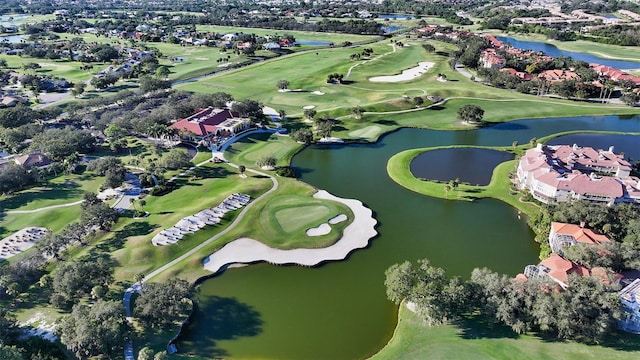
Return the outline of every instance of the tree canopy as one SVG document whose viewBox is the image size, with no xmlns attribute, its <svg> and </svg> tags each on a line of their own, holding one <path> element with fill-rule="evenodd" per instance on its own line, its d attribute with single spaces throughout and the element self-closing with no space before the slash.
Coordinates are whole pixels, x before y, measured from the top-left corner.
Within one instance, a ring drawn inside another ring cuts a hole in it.
<svg viewBox="0 0 640 360">
<path fill-rule="evenodd" d="M 463 106 L 457 111 L 457 115 L 459 120 L 471 123 L 478 123 L 482 122 L 484 114 L 484 110 L 480 107 L 472 104 L 468 104 Z"/>
<path fill-rule="evenodd" d="M 146 283 L 140 296 L 136 299 L 134 313 L 145 325 L 154 328 L 163 328 L 169 326 L 179 319 L 191 306 L 190 299 L 193 293 L 193 289 L 189 283 L 180 279 L 172 279 L 164 283 Z"/>
<path fill-rule="evenodd" d="M 74 306 L 70 315 L 64 318 L 56 329 L 62 343 L 80 359 L 103 354 L 114 358 L 122 355 L 123 347 L 131 331 L 125 316 L 123 307 L 120 301 L 108 301 L 98 300 L 95 304 L 89 306 L 82 304 Z"/>
<path fill-rule="evenodd" d="M 85 130 L 77 130 L 71 127 L 66 127 L 62 129 L 51 128 L 33 136 L 31 148 L 39 149 L 52 158 L 56 160 L 61 160 L 74 153 L 84 153 L 91 152 L 95 146 L 95 140 L 89 131 Z"/>
</svg>

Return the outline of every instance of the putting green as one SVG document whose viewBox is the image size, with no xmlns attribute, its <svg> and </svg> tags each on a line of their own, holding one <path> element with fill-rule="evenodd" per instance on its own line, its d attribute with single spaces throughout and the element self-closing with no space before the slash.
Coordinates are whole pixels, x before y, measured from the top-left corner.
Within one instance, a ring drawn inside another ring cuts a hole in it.
<svg viewBox="0 0 640 360">
<path fill-rule="evenodd" d="M 349 137 L 354 138 L 374 138 L 380 134 L 382 130 L 382 127 L 376 125 L 372 125 L 366 127 L 349 132 Z"/>
<path fill-rule="evenodd" d="M 280 226 L 285 232 L 290 233 L 316 226 L 323 222 L 325 222 L 330 218 L 331 211 L 328 207 L 321 205 L 314 206 L 301 206 L 293 208 L 289 208 L 276 211 L 274 215 Z"/>
</svg>

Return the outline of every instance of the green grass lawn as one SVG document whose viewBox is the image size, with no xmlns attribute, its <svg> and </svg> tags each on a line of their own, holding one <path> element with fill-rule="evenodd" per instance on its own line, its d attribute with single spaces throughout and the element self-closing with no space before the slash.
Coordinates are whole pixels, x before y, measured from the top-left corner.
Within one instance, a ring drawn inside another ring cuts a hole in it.
<svg viewBox="0 0 640 360">
<path fill-rule="evenodd" d="M 156 247 L 152 245 L 151 238 L 163 229 L 173 226 L 182 218 L 196 213 L 210 207 L 216 206 L 229 195 L 236 192 L 247 193 L 254 199 L 271 186 L 271 180 L 255 177 L 241 179 L 231 167 L 225 165 L 206 164 L 190 173 L 187 179 L 175 180 L 179 187 L 170 193 L 159 197 L 150 196 L 145 198 L 147 202 L 145 209 L 151 215 L 142 219 L 122 219 L 104 242 L 113 244 L 106 248 L 120 265 L 116 269 L 116 279 L 124 281 L 132 280 L 135 273 L 147 273 L 165 264 L 221 230 L 234 218 L 234 213 L 227 214 L 221 224 L 208 227 L 186 237 L 174 245 Z"/>
<path fill-rule="evenodd" d="M 456 188 L 447 192 L 443 183 L 421 180 L 414 177 L 410 170 L 411 161 L 420 154 L 426 151 L 449 148 L 460 148 L 466 146 L 449 146 L 445 147 L 426 148 L 406 150 L 391 157 L 387 164 L 387 171 L 390 177 L 396 182 L 407 189 L 426 195 L 445 199 L 470 201 L 489 197 L 501 200 L 529 215 L 533 215 L 538 208 L 535 204 L 520 201 L 521 194 L 513 190 L 510 181 L 510 173 L 514 172 L 517 164 L 517 160 L 505 161 L 494 168 L 490 183 L 486 186 L 477 186 L 465 184 L 461 184 Z M 514 150 L 509 148 L 491 147 L 489 148 L 503 151 Z"/>
<path fill-rule="evenodd" d="M 454 359 L 458 360 L 509 359 L 529 359 L 533 360 L 548 359 L 573 359 L 577 360 L 590 359 L 637 359 L 640 348 L 637 341 L 637 335 L 618 333 L 615 338 L 608 341 L 601 345 L 589 345 L 568 341 L 561 341 L 530 335 L 516 335 L 510 329 L 500 326 L 492 325 L 475 318 L 467 319 L 457 324 L 428 327 L 412 312 L 401 306 L 399 313 L 399 321 L 393 336 L 389 343 L 378 353 L 370 358 L 374 360 L 397 359 Z"/>
<path fill-rule="evenodd" d="M 217 240 L 204 247 L 191 257 L 182 261 L 153 279 L 154 282 L 175 277 L 183 278 L 189 281 L 194 281 L 200 277 L 212 274 L 203 269 L 202 262 L 204 258 L 220 248 L 225 244 L 240 237 L 248 237 L 262 242 L 269 246 L 282 249 L 327 247 L 339 239 L 345 227 L 350 224 L 351 220 L 346 221 L 332 226 L 332 231 L 327 235 L 312 237 L 307 236 L 303 230 L 289 234 L 284 232 L 277 219 L 276 214 L 284 209 L 291 208 L 297 209 L 309 206 L 330 208 L 329 217 L 319 216 L 313 219 L 307 218 L 311 222 L 305 224 L 301 222 L 297 225 L 300 230 L 316 226 L 334 216 L 343 213 L 353 220 L 353 215 L 347 207 L 341 204 L 330 201 L 313 199 L 312 195 L 317 191 L 310 186 L 291 178 L 278 178 L 279 185 L 278 190 L 270 194 L 258 203 L 247 212 L 244 224 L 235 228 Z"/>
<path fill-rule="evenodd" d="M 362 35 L 335 33 L 305 31 L 287 30 L 281 30 L 257 28 L 249 28 L 209 25 L 197 25 L 197 31 L 202 31 L 222 33 L 237 33 L 254 34 L 258 36 L 275 35 L 283 36 L 286 34 L 292 35 L 297 39 L 314 41 L 333 42 L 336 46 L 346 41 L 354 43 L 370 41 L 379 38 L 379 36 L 371 35 Z M 302 46 L 299 48 L 308 48 L 308 46 Z"/>
<path fill-rule="evenodd" d="M 0 59 L 6 60 L 8 65 L 8 70 L 24 73 L 44 76 L 44 75 L 63 78 L 71 82 L 83 82 L 89 80 L 93 75 L 106 67 L 106 64 L 98 63 L 94 64 L 94 69 L 87 71 L 79 69 L 83 64 L 79 62 L 59 59 L 57 60 L 42 59 L 23 56 L 0 54 Z M 34 72 L 25 72 L 21 66 L 28 63 L 37 63 L 42 67 Z"/>
<path fill-rule="evenodd" d="M 331 218 L 343 213 L 347 214 L 347 209 L 339 204 L 322 200 L 312 199 L 306 194 L 304 196 L 296 195 L 281 194 L 272 198 L 265 204 L 260 219 L 261 227 L 266 230 L 273 240 L 269 241 L 278 247 L 296 248 L 300 247 L 323 247 L 327 245 L 325 237 L 331 238 L 332 243 L 336 241 L 344 228 L 343 223 L 332 225 L 331 233 L 327 235 L 311 237 L 306 235 L 306 230 L 326 222 Z M 281 232 L 287 236 L 273 236 Z M 291 237 L 298 240 L 293 242 L 287 238 Z M 301 242 L 305 242 L 307 246 L 302 246 Z"/>
<path fill-rule="evenodd" d="M 250 167 L 255 167 L 256 161 L 261 158 L 266 156 L 273 155 L 277 160 L 277 166 L 285 166 L 289 165 L 290 160 L 295 153 L 301 148 L 301 145 L 295 142 L 289 137 L 266 133 L 260 133 L 245 137 L 233 143 L 225 152 L 225 158 L 233 163 Z"/>
<path fill-rule="evenodd" d="M 374 55 L 368 62 L 349 60 L 351 54 L 360 52 L 361 48 L 338 48 L 293 54 L 228 72 L 179 86 L 180 89 L 202 92 L 218 91 L 213 89 L 222 89 L 238 98 L 252 98 L 276 109 L 283 109 L 293 118 L 301 116 L 305 105 L 314 105 L 318 113 L 340 118 L 334 130 L 334 135 L 342 138 L 374 141 L 383 133 L 402 127 L 422 127 L 440 129 L 464 129 L 457 121 L 456 111 L 465 104 L 476 104 L 485 109 L 485 120 L 489 122 L 499 122 L 524 118 L 538 117 L 619 114 L 634 114 L 637 110 L 621 105 L 607 105 L 539 97 L 491 87 L 470 80 L 449 68 L 447 53 L 454 50 L 450 44 L 429 41 L 437 47 L 436 53 L 427 53 L 421 48 L 422 41 L 410 40 L 407 47 L 399 48 L 394 53 L 388 40 L 365 45 L 374 49 Z M 423 75 L 411 81 L 398 83 L 374 83 L 367 80 L 372 76 L 396 74 L 415 66 L 421 61 L 434 62 L 435 66 Z M 444 104 L 427 110 L 413 111 L 414 106 L 403 97 L 423 96 L 428 94 L 451 99 Z M 345 74 L 352 68 L 348 80 L 353 82 L 340 85 L 326 83 L 327 75 L 335 72 Z M 275 85 L 281 79 L 290 80 L 290 89 L 302 89 L 298 92 L 278 92 Z M 368 112 L 361 120 L 349 117 L 352 106 L 361 106 Z M 440 73 L 446 74 L 448 80 L 445 84 L 435 80 Z M 407 111 L 403 113 L 374 114 L 388 111 Z"/>
<path fill-rule="evenodd" d="M 53 209 L 45 211 L 27 214 L 4 214 L 0 215 L 0 237 L 5 237 L 17 231 L 30 226 L 35 226 L 48 228 L 55 232 L 59 232 L 68 224 L 76 221 L 80 218 L 81 209 L 80 205 Z"/>
<path fill-rule="evenodd" d="M 72 174 L 70 175 L 65 175 L 49 180 L 47 184 L 35 187 L 9 195 L 0 196 L 0 211 L 15 210 L 30 210 L 48 206 L 64 204 L 81 200 L 84 193 L 88 191 L 96 192 L 102 184 L 105 178 L 92 173 L 86 172 L 81 175 Z"/>
</svg>

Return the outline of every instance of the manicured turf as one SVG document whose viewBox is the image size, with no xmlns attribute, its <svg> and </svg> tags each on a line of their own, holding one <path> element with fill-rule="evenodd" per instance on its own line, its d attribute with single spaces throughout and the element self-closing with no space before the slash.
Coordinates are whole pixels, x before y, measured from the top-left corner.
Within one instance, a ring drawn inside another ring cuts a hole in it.
<svg viewBox="0 0 640 360">
<path fill-rule="evenodd" d="M 286 110 L 290 117 L 302 116 L 303 106 L 314 105 L 318 113 L 340 118 L 334 129 L 334 136 L 374 141 L 383 133 L 402 127 L 423 127 L 439 129 L 461 129 L 465 127 L 457 124 L 456 111 L 465 104 L 476 104 L 485 109 L 485 121 L 496 122 L 535 117 L 617 114 L 635 114 L 635 109 L 621 105 L 607 105 L 539 97 L 491 87 L 472 81 L 449 68 L 447 53 L 454 50 L 451 44 L 431 42 L 439 50 L 435 53 L 427 53 L 421 48 L 422 41 L 408 40 L 408 47 L 397 48 L 393 53 L 389 40 L 365 45 L 374 49 L 374 54 L 369 61 L 350 61 L 349 57 L 363 48 L 336 48 L 296 54 L 257 64 L 180 86 L 182 89 L 200 92 L 211 92 L 213 88 L 219 87 L 239 98 L 252 98 L 274 108 Z M 416 65 L 420 61 L 434 62 L 435 66 L 425 74 L 411 81 L 398 83 L 373 83 L 368 80 L 370 76 L 395 74 Z M 427 94 L 451 99 L 444 104 L 426 110 L 414 111 L 414 105 L 402 97 L 423 96 Z M 326 84 L 326 76 L 331 73 L 346 73 L 352 68 L 347 84 Z M 290 80 L 290 89 L 302 89 L 300 92 L 278 92 L 275 85 L 281 79 Z M 362 106 L 367 112 L 361 120 L 350 117 L 350 108 L 357 105 Z M 445 84 L 435 80 L 439 73 L 446 74 L 448 80 Z M 316 91 L 325 94 L 317 96 Z"/>
<path fill-rule="evenodd" d="M 410 170 L 410 163 L 416 156 L 426 151 L 446 148 L 463 147 L 465 146 L 452 146 L 448 147 L 427 148 L 406 150 L 395 155 L 390 158 L 387 164 L 387 171 L 389 175 L 395 182 L 408 189 L 425 195 L 447 199 L 456 200 L 465 200 L 470 201 L 487 197 L 499 199 L 513 206 L 528 215 L 532 215 L 538 208 L 535 204 L 529 203 L 520 202 L 521 193 L 513 190 L 510 181 L 510 173 L 515 171 L 517 160 L 506 161 L 498 165 L 493 172 L 490 184 L 486 186 L 477 186 L 461 184 L 455 189 L 449 191 L 445 191 L 445 184 L 431 181 L 425 181 L 415 178 Z M 491 149 L 506 151 L 513 149 L 492 147 Z"/>
<path fill-rule="evenodd" d="M 163 265 L 224 228 L 235 215 L 229 214 L 225 216 L 226 221 L 216 226 L 210 226 L 186 237 L 174 245 L 158 247 L 151 245 L 151 238 L 161 230 L 175 225 L 180 219 L 210 207 L 216 206 L 230 194 L 239 192 L 249 194 L 253 199 L 272 185 L 270 180 L 253 177 L 242 179 L 236 175 L 236 171 L 225 165 L 206 164 L 187 176 L 192 180 L 180 179 L 175 181 L 180 187 L 170 193 L 159 197 L 151 196 L 144 198 L 147 202 L 145 209 L 151 215 L 142 219 L 121 219 L 111 235 L 103 243 L 114 245 L 110 251 L 118 263 L 115 275 L 116 279 L 124 281 L 131 280 L 136 273 L 147 273 Z"/>
<path fill-rule="evenodd" d="M 287 166 L 292 156 L 300 149 L 301 145 L 293 141 L 287 136 L 282 136 L 274 134 L 262 133 L 247 136 L 241 139 L 232 144 L 225 152 L 225 158 L 233 163 L 250 167 L 255 167 L 257 159 L 272 155 L 277 159 L 277 166 Z"/>
<path fill-rule="evenodd" d="M 349 219 L 353 219 L 353 215 L 349 209 L 341 204 L 328 201 L 320 201 L 310 197 L 317 191 L 310 186 L 294 179 L 284 178 L 278 178 L 279 185 L 278 190 L 269 195 L 258 203 L 247 212 L 244 225 L 237 227 L 216 241 L 206 246 L 191 257 L 180 262 L 170 269 L 155 277 L 152 281 L 159 281 L 174 277 L 178 277 L 193 281 L 200 277 L 212 274 L 204 270 L 202 266 L 202 260 L 228 242 L 241 237 L 249 237 L 260 241 L 270 246 L 283 249 L 302 248 L 317 248 L 329 246 L 339 239 L 344 228 L 350 224 L 351 220 L 333 225 L 330 233 L 322 236 L 310 237 L 303 232 L 292 234 L 285 233 L 279 225 L 274 214 L 283 209 L 282 202 L 292 198 L 296 199 L 295 203 L 287 206 L 305 206 L 312 205 L 332 208 L 331 216 L 324 220 L 341 213 L 347 215 Z M 308 226 L 300 225 L 301 229 Z"/>
<path fill-rule="evenodd" d="M 4 214 L 0 215 L 0 238 L 5 237 L 17 231 L 30 226 L 35 226 L 48 228 L 55 232 L 62 230 L 68 224 L 76 221 L 80 218 L 81 209 L 80 205 L 70 206 L 71 207 L 58 208 L 45 211 L 28 214 Z"/>
<path fill-rule="evenodd" d="M 461 360 L 506 359 L 529 359 L 533 360 L 548 359 L 573 359 L 577 360 L 590 359 L 637 359 L 640 348 L 637 341 L 637 335 L 621 333 L 603 345 L 588 345 L 567 341 L 561 341 L 530 335 L 516 335 L 510 329 L 487 323 L 475 318 L 468 319 L 457 324 L 428 327 L 412 312 L 401 306 L 398 325 L 392 338 L 385 348 L 371 358 L 373 360 L 398 359 L 452 359 Z"/>
<path fill-rule="evenodd" d="M 88 172 L 81 175 L 65 175 L 49 180 L 45 186 L 34 187 L 17 193 L 0 197 L 0 211 L 17 210 L 30 210 L 48 206 L 63 204 L 74 202 L 82 199 L 83 194 L 88 191 L 96 192 L 103 182 L 104 178 Z"/>
<path fill-rule="evenodd" d="M 337 46 L 345 41 L 349 41 L 353 43 L 368 41 L 379 38 L 379 36 L 369 35 L 361 35 L 319 32 L 287 30 L 282 30 L 255 28 L 231 27 L 227 26 L 205 25 L 197 25 L 197 31 L 204 31 L 222 33 L 237 33 L 254 34 L 258 36 L 273 35 L 279 35 L 283 36 L 287 34 L 294 36 L 297 39 L 315 41 L 332 42 Z"/>
<path fill-rule="evenodd" d="M 299 205 L 308 202 L 308 199 L 304 198 L 298 198 L 290 197 L 290 199 L 286 199 L 282 205 L 287 207 L 281 210 L 278 210 L 273 213 L 278 224 L 285 232 L 290 233 L 297 231 L 305 230 L 309 227 L 325 222 L 329 217 L 331 213 L 331 209 L 329 207 L 321 205 L 317 206 L 307 205 Z M 295 207 L 289 207 L 293 205 Z"/>
</svg>

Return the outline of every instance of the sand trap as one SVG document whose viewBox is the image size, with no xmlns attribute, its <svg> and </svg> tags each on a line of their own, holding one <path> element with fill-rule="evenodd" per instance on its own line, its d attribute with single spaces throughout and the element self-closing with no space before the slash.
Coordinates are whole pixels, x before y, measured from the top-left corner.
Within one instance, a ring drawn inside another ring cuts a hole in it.
<svg viewBox="0 0 640 360">
<path fill-rule="evenodd" d="M 401 74 L 396 75 L 384 76 L 373 77 L 368 80 L 374 82 L 385 82 L 389 83 L 407 81 L 411 80 L 421 75 L 435 65 L 435 63 L 429 62 L 419 62 L 418 66 L 409 69 L 403 70 Z"/>
<path fill-rule="evenodd" d="M 302 107 L 306 110 L 313 109 L 317 106 L 313 105 L 307 105 Z"/>
<path fill-rule="evenodd" d="M 203 57 L 196 57 L 195 60 L 205 61 L 209 60 L 209 58 Z"/>
<path fill-rule="evenodd" d="M 312 94 L 317 95 L 324 95 L 325 93 L 318 91 L 313 91 Z"/>
<path fill-rule="evenodd" d="M 309 236 L 321 236 L 330 233 L 331 229 L 330 225 L 326 223 L 324 223 L 314 228 L 311 228 L 306 231 L 306 235 Z"/>
<path fill-rule="evenodd" d="M 329 224 L 337 224 L 339 223 L 347 220 L 347 216 L 344 214 L 340 214 L 328 220 Z"/>
<path fill-rule="evenodd" d="M 332 137 L 326 137 L 318 140 L 319 143 L 344 143 L 344 140 L 340 138 Z"/>
<path fill-rule="evenodd" d="M 318 249 L 303 249 L 283 250 L 271 248 L 258 241 L 248 238 L 241 238 L 233 241 L 209 256 L 204 261 L 204 269 L 216 273 L 228 265 L 239 263 L 251 263 L 259 261 L 265 261 L 276 264 L 296 264 L 308 266 L 313 266 L 325 261 L 341 260 L 354 250 L 366 247 L 371 239 L 377 234 L 375 227 L 377 221 L 373 218 L 371 209 L 366 208 L 359 200 L 338 198 L 325 191 L 321 190 L 314 194 L 314 198 L 332 200 L 345 204 L 351 209 L 354 215 L 354 221 L 344 229 L 342 238 L 329 247 Z"/>
<path fill-rule="evenodd" d="M 224 63 L 217 66 L 217 67 L 221 68 L 223 67 L 227 67 L 233 65 L 233 63 L 227 62 L 229 63 Z"/>
</svg>

